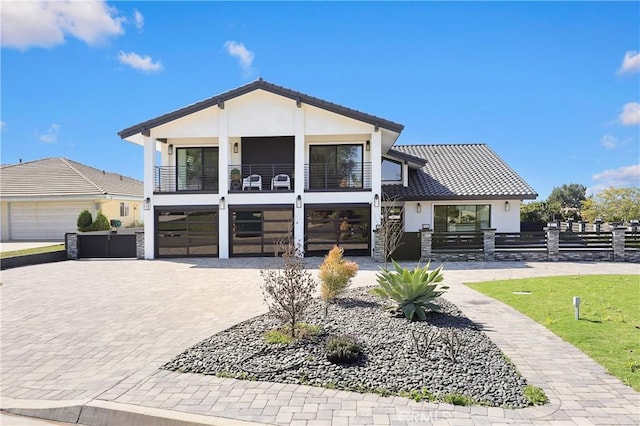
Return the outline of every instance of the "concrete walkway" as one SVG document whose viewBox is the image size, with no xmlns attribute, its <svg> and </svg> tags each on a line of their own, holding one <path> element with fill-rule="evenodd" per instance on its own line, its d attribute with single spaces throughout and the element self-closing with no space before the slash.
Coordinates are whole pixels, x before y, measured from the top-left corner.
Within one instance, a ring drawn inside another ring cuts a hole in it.
<svg viewBox="0 0 640 426">
<path fill-rule="evenodd" d="M 607 263 L 450 263 L 445 266 L 445 283 L 452 287 L 445 297 L 458 305 L 471 320 L 482 325 L 486 333 L 511 359 L 529 383 L 542 387 L 552 401 L 546 406 L 515 410 L 490 407 L 457 407 L 447 404 L 417 403 L 403 398 L 354 393 L 304 386 L 234 380 L 159 370 L 159 366 L 190 346 L 227 327 L 266 311 L 261 295 L 259 269 L 269 265 L 268 259 L 200 259 L 168 261 L 102 260 L 61 262 L 2 271 L 0 293 L 2 334 L 1 339 L 2 409 L 10 412 L 87 425 L 156 424 L 164 425 L 227 424 L 334 425 L 519 424 L 640 424 L 640 395 L 607 373 L 598 364 L 539 325 L 511 309 L 464 286 L 463 282 L 551 275 L 610 273 L 640 273 L 639 264 Z M 360 269 L 354 285 L 374 285 L 378 264 L 359 258 Z"/>
</svg>

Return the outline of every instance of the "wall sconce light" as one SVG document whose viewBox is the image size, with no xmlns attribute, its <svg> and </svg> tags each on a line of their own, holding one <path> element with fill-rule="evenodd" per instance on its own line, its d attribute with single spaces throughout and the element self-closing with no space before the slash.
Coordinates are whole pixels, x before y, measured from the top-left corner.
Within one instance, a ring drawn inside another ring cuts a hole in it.
<svg viewBox="0 0 640 426">
<path fill-rule="evenodd" d="M 296 206 L 297 208 L 301 208 L 302 206 L 302 200 L 301 195 L 297 195 L 296 200 Z"/>
<path fill-rule="evenodd" d="M 226 206 L 226 201 L 224 196 L 219 199 L 219 208 L 220 210 L 224 210 Z"/>
<path fill-rule="evenodd" d="M 379 207 L 380 203 L 379 196 L 380 195 L 376 194 L 374 196 L 374 201 L 373 203 L 374 207 Z"/>
<path fill-rule="evenodd" d="M 365 144 L 365 147 L 366 151 L 370 151 L 370 142 L 368 139 Z"/>
<path fill-rule="evenodd" d="M 430 225 L 428 224 L 422 224 L 422 230 L 428 231 L 429 229 L 430 231 Z"/>
<path fill-rule="evenodd" d="M 144 201 L 144 210 L 150 210 L 151 202 L 149 197 L 146 197 Z"/>
<path fill-rule="evenodd" d="M 174 148 L 172 144 L 169 144 L 168 147 L 168 155 L 173 155 Z"/>
<path fill-rule="evenodd" d="M 505 201 L 505 203 L 504 208 L 505 212 L 509 212 L 510 210 L 510 205 L 509 201 Z"/>
<path fill-rule="evenodd" d="M 419 202 L 418 201 L 416 208 L 417 206 L 417 213 L 421 213 L 422 211 L 421 203 Z"/>
<path fill-rule="evenodd" d="M 237 142 L 235 142 L 233 146 L 233 153 L 236 153 L 237 154 L 239 150 L 239 146 Z"/>
</svg>

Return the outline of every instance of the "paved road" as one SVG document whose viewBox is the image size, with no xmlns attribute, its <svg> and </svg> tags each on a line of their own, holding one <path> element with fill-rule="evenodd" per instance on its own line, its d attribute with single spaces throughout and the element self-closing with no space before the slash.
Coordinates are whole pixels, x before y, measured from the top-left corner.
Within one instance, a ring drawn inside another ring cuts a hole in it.
<svg viewBox="0 0 640 426">
<path fill-rule="evenodd" d="M 228 424 L 231 419 L 263 423 L 312 425 L 383 424 L 467 424 L 508 423 L 625 424 L 640 424 L 640 395 L 605 373 L 599 365 L 539 325 L 515 311 L 464 286 L 462 282 L 549 275 L 601 273 L 640 273 L 639 264 L 603 263 L 447 263 L 444 282 L 452 287 L 445 297 L 458 305 L 473 321 L 480 323 L 531 384 L 542 386 L 552 402 L 543 407 L 512 410 L 490 407 L 456 407 L 446 404 L 417 403 L 396 397 L 383 397 L 302 386 L 243 381 L 163 371 L 157 368 L 180 352 L 216 332 L 266 311 L 259 287 L 259 269 L 268 265 L 269 259 L 198 259 L 169 261 L 103 260 L 61 262 L 2 271 L 1 303 L 2 409 L 21 408 L 25 414 L 37 409 L 56 419 L 94 424 L 97 415 L 114 416 L 130 413 L 150 416 L 193 415 L 203 423 Z M 374 285 L 378 264 L 358 258 L 361 268 L 354 285 Z"/>
</svg>

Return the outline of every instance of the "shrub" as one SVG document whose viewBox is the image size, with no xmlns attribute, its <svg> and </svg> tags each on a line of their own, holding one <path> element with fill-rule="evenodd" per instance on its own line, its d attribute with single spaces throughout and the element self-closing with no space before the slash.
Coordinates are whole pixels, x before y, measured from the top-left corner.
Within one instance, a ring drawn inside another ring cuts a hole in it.
<svg viewBox="0 0 640 426">
<path fill-rule="evenodd" d="M 93 223 L 93 230 L 95 231 L 99 231 L 110 230 L 111 228 L 110 223 L 107 217 L 105 216 L 99 211 L 96 216 L 96 218 L 94 222 Z"/>
<path fill-rule="evenodd" d="M 92 216 L 89 211 L 85 209 L 79 215 L 77 219 L 77 230 L 81 232 L 91 231 L 93 222 Z"/>
<path fill-rule="evenodd" d="M 406 268 L 402 268 L 397 262 L 393 261 L 394 271 L 381 267 L 381 272 L 377 274 L 377 280 L 380 286 L 373 289 L 373 293 L 384 298 L 393 300 L 396 304 L 390 308 L 398 314 L 403 314 L 407 319 L 424 321 L 426 317 L 426 309 L 439 312 L 439 306 L 432 301 L 450 287 L 436 284 L 443 280 L 442 272 L 442 265 L 433 271 L 429 271 L 429 264 L 422 268 L 418 266 L 411 271 Z"/>
<path fill-rule="evenodd" d="M 328 303 L 338 296 L 349 286 L 351 278 L 357 273 L 358 265 L 354 262 L 343 259 L 343 249 L 335 245 L 325 257 L 323 262 L 320 267 L 319 277 L 321 282 L 320 291 L 322 299 Z"/>
<path fill-rule="evenodd" d="M 300 321 L 311 302 L 316 284 L 310 272 L 306 271 L 302 257 L 302 249 L 289 238 L 276 248 L 276 255 L 281 253 L 281 263 L 277 269 L 271 269 L 261 270 L 260 273 L 264 281 L 262 287 L 263 297 L 273 315 L 281 321 L 283 325 L 287 325 L 292 337 L 296 337 L 296 324 Z"/>
<path fill-rule="evenodd" d="M 264 333 L 264 339 L 265 343 L 270 344 L 290 344 L 295 340 L 291 337 L 290 333 L 286 333 L 280 329 L 273 329 L 275 330 L 270 330 Z"/>
<path fill-rule="evenodd" d="M 347 336 L 335 336 L 330 338 L 326 346 L 327 355 L 327 359 L 334 364 L 344 364 L 356 362 L 361 351 L 361 347 L 353 337 Z"/>
</svg>

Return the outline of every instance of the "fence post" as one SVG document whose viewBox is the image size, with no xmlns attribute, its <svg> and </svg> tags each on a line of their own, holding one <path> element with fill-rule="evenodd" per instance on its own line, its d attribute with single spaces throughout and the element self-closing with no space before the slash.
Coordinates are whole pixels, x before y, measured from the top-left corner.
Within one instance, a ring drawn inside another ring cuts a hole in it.
<svg viewBox="0 0 640 426">
<path fill-rule="evenodd" d="M 612 229 L 612 242 L 613 250 L 614 262 L 625 262 L 625 235 L 626 227 L 622 226 L 617 226 Z"/>
<path fill-rule="evenodd" d="M 420 232 L 421 238 L 421 252 L 420 261 L 425 262 L 430 261 L 432 256 L 432 237 L 433 231 L 427 226 L 423 225 L 423 226 Z"/>
<path fill-rule="evenodd" d="M 374 231 L 374 261 L 379 263 L 383 263 L 385 261 L 384 256 L 385 255 L 384 250 L 384 237 L 385 239 L 384 231 L 382 227 L 377 227 Z"/>
<path fill-rule="evenodd" d="M 72 260 L 78 260 L 78 237 L 77 233 L 65 233 L 65 247 L 67 255 L 67 259 Z"/>
<path fill-rule="evenodd" d="M 495 261 L 495 239 L 496 229 L 485 229 L 483 232 L 483 237 L 484 261 Z"/>
<path fill-rule="evenodd" d="M 587 222 L 585 221 L 580 221 L 579 224 L 578 232 L 582 233 L 586 232 L 586 226 Z"/>
<path fill-rule="evenodd" d="M 548 261 L 559 261 L 559 243 L 560 229 L 558 228 L 556 223 L 549 223 L 545 229 L 547 236 L 547 241 Z"/>
<path fill-rule="evenodd" d="M 135 236 L 136 234 L 136 255 L 137 259 L 144 259 L 145 257 L 145 250 L 144 235 L 144 231 L 136 231 Z"/>
</svg>

